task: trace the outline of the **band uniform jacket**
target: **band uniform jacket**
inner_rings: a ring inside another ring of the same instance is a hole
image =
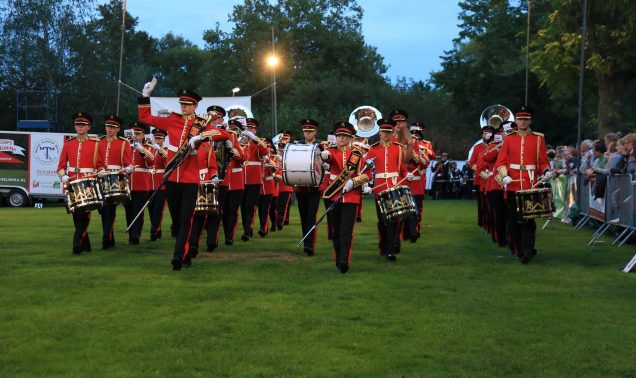
[[[251,140],[250,140],[244,148],[246,159],[244,164],[245,180],[245,185],[261,185],[263,181],[262,171],[263,169],[263,165],[262,158],[269,154],[268,148]]]
[[[80,141],[78,137],[74,137],[65,141],[60,156],[57,172],[60,177],[65,174],[69,176],[69,182],[78,179],[83,178],[89,175],[93,175],[96,171],[105,168],[101,155],[99,153],[99,139],[95,138],[89,137]]]
[[[151,189],[154,190],[158,189],[164,190],[166,186],[159,187],[163,178],[165,172],[165,168],[167,161],[167,150],[165,147],[161,147],[161,152],[155,148],[152,150],[153,156],[152,164],[150,169],[151,179]]]
[[[413,147],[413,152],[412,157],[409,162],[406,163],[407,171],[413,173],[414,179],[410,182],[406,181],[405,183],[410,187],[414,196],[419,195],[424,195],[424,182],[421,176],[422,172],[426,172],[426,167],[425,162],[426,160],[421,157],[420,148],[420,142],[414,139]]]
[[[148,191],[152,188],[150,172],[149,168],[152,167],[153,158],[152,147],[144,143],[142,146],[144,153],[142,153],[138,150],[132,147],[132,163],[135,167],[133,172],[130,176],[130,185],[131,191]]]
[[[371,146],[367,155],[367,160],[375,158],[374,162],[375,168],[375,174],[374,178],[368,168],[363,174],[367,176],[368,180],[374,179],[374,188],[373,186],[374,195],[377,199],[378,194],[385,190],[396,186],[399,181],[406,176],[408,172],[404,160],[404,149],[400,143],[390,141],[385,143],[380,141]]]
[[[329,184],[335,180],[341,173],[346,165],[348,160],[352,153],[352,148],[348,146],[343,147],[330,147],[327,149],[330,154],[327,162],[330,166]],[[340,201],[343,203],[350,203],[359,204],[361,200],[361,187],[359,186],[354,188],[345,194]],[[363,160],[361,159],[357,169],[351,174],[350,178],[352,179],[360,175],[361,166],[363,166]],[[335,193],[327,200],[334,201],[341,195],[342,191],[340,191]]]
[[[513,181],[507,186],[506,190],[512,192],[530,189],[538,180],[538,175],[543,174],[548,168],[548,161],[544,138],[543,134],[529,131],[523,133],[519,130],[517,133],[507,136],[504,141],[496,162],[495,167],[498,183],[506,176],[510,176]]]
[[[274,184],[273,193],[272,192],[273,197],[278,197],[280,190],[280,185],[282,182],[282,163],[278,154],[270,154],[270,160],[276,167],[272,174],[273,174],[273,180]]]
[[[482,184],[482,180],[479,175],[477,169],[477,160],[480,155],[487,146],[482,142],[474,146],[472,154],[469,161],[469,165],[474,174],[474,185],[480,187]]]
[[[111,141],[108,140],[106,136],[100,138],[99,147],[99,153],[102,158],[106,171],[118,171],[124,168],[132,165],[132,154],[128,140],[122,137],[116,137]]]
[[[283,181],[282,162],[282,157],[278,154],[277,160],[280,162],[279,167],[277,173],[280,179],[278,183],[278,190],[279,194],[283,192],[293,192],[294,188],[292,186],[286,185],[284,179]]]
[[[429,160],[423,163],[423,169],[420,170],[420,174],[423,182],[423,187],[426,188],[427,173],[427,169],[430,164],[430,162],[436,159],[436,154],[434,150],[431,142],[424,139],[420,141],[420,149],[421,155],[426,155]]]
[[[245,153],[242,146],[238,142],[238,138],[235,132],[229,131],[231,141],[233,145],[231,157],[227,167],[224,179],[220,184],[222,186],[227,187],[227,190],[244,190],[244,175],[243,164],[246,159]]]
[[[203,181],[209,181],[213,177],[218,176],[218,168],[215,151],[214,152],[213,142],[203,142],[198,149],[198,153],[197,157],[199,166],[199,174]]]
[[[495,179],[494,169],[497,158],[503,142],[498,143],[494,143],[488,146],[482,153],[484,163],[488,168],[489,172],[489,176],[486,181],[485,185],[485,191],[488,192],[495,190],[502,190],[501,186],[497,182]]]
[[[270,154],[270,162],[263,162],[263,169],[261,177],[262,185],[260,194],[265,195],[270,195],[274,196],[276,189],[277,185],[275,179],[275,175],[278,169],[273,157]]]

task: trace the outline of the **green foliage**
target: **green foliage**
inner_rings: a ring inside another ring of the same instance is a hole
[[[159,241],[126,246],[124,211],[119,206],[116,227],[117,249],[105,251],[98,250],[101,228],[98,214],[94,212],[89,231],[95,251],[77,257],[71,256],[72,220],[63,208],[21,209],[0,208],[0,218],[13,220],[0,227],[0,249],[4,270],[0,278],[0,376],[10,376],[396,376],[634,376],[636,371],[632,362],[636,330],[633,320],[636,304],[633,300],[634,275],[618,271],[634,255],[633,246],[614,247],[606,237],[604,243],[586,247],[593,230],[580,230],[555,222],[537,233],[538,256],[526,267],[507,255],[506,250],[496,248],[476,225],[474,201],[425,201],[422,237],[416,244],[404,243],[395,265],[378,257],[376,221],[372,201],[366,200],[363,223],[356,224],[350,271],[346,275],[336,273],[324,224],[319,227],[316,256],[308,258],[295,245],[300,237],[297,209],[292,209],[290,226],[267,236],[208,253],[202,252],[191,269],[173,272],[169,263],[174,241],[167,231]],[[169,230],[169,214],[165,214],[164,229]]]

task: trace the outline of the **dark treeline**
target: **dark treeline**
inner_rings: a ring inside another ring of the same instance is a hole
[[[169,33],[157,39],[138,29],[135,15],[126,14],[122,81],[138,89],[154,75],[160,80],[155,96],[173,96],[178,88],[191,88],[205,96],[229,96],[233,87],[240,86],[242,96],[254,93],[270,85],[271,75],[264,61],[270,52],[273,26],[281,64],[277,71],[278,127],[297,130],[297,121],[305,116],[320,120],[322,138],[335,120],[348,119],[351,110],[361,105],[371,105],[386,113],[396,106],[408,110],[412,119],[427,124],[426,137],[433,140],[436,150],[460,159],[479,135],[479,115],[486,106],[499,102],[513,108],[524,102],[525,88],[527,6],[525,1],[489,0],[460,0],[459,31],[451,50],[444,52],[442,69],[423,82],[401,77],[393,83],[386,76],[387,64],[375,48],[365,43],[360,27],[364,8],[354,0],[291,0],[275,5],[266,0],[246,0],[234,8],[229,17],[234,29],[228,32],[211,23],[204,34],[205,47],[201,48],[183,38]],[[116,111],[122,12],[122,2],[115,0],[99,6],[94,0],[0,0],[0,130],[16,130],[16,90],[47,90],[58,94],[60,121],[66,131],[71,132],[69,115],[80,109],[92,113],[97,120]],[[533,0],[531,12],[529,103],[536,111],[535,128],[546,133],[551,144],[571,144],[576,141],[578,73],[582,17],[581,2],[566,0]],[[636,124],[636,115],[632,104],[636,98],[634,60],[636,6],[628,0],[590,0],[586,54],[584,136],[593,138],[607,131],[630,131]],[[264,134],[270,134],[272,102],[267,90],[252,98],[253,112],[263,125]],[[123,87],[119,114],[131,123],[136,117],[136,94]],[[100,121],[92,132],[104,132]]]

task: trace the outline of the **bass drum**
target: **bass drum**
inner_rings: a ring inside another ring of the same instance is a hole
[[[393,221],[408,218],[409,216],[417,214],[417,209],[412,192],[410,187],[406,186],[398,186],[388,189],[387,189],[378,194],[377,200],[379,205],[380,211],[388,221]]]
[[[103,200],[100,188],[95,178],[84,178],[69,182],[66,191],[68,213],[82,213],[98,209],[102,206]]]
[[[195,214],[219,214],[218,189],[217,185],[213,185],[211,181],[202,181],[199,185],[197,197],[195,207]]]
[[[320,157],[320,150],[318,144],[287,144],[283,152],[282,171],[283,179],[286,185],[291,186],[300,186],[319,187],[323,179],[323,172],[322,161]]]

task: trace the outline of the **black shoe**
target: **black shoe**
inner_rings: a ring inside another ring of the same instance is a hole
[[[259,229],[258,233],[261,237],[265,237],[267,235],[267,231],[266,233],[263,229]]]
[[[342,262],[340,263],[339,263],[338,267],[339,271],[343,274],[348,272],[349,266],[347,262]]]
[[[190,268],[192,265],[191,258],[192,257],[188,256],[181,262],[181,267],[184,268]]]
[[[156,234],[157,238],[157,239],[161,239],[162,235],[161,231],[160,231]]]
[[[181,259],[177,258],[173,258],[171,261],[172,267],[174,271],[178,271],[181,270],[182,264]]]
[[[92,249],[90,245],[86,247],[82,250],[85,252],[92,252]]]
[[[212,252],[218,247],[218,243],[215,243],[211,244],[207,244],[207,246],[206,251],[208,252]]]
[[[396,261],[396,257],[395,255],[391,253],[387,253],[386,255],[386,259],[390,261]]]
[[[250,240],[250,236],[246,234],[244,234],[241,236],[241,240],[245,242]]]
[[[158,237],[156,233],[151,233],[150,237],[150,241],[154,242],[155,241],[156,241]]]
[[[313,256],[314,254],[314,252],[312,248],[305,247],[304,249],[304,253],[305,253],[309,256]]]
[[[177,237],[177,233],[175,231],[171,231],[171,237]]]
[[[190,258],[196,258],[198,255],[198,246],[190,246],[189,255]]]
[[[283,224],[285,225],[289,225],[289,220],[285,220]]]
[[[270,230],[272,232],[275,232],[277,229],[277,227],[275,223],[272,223],[272,227],[271,225]]]
[[[356,217],[356,221],[357,223],[361,223],[362,222],[362,218],[360,217]]]
[[[75,255],[80,255],[81,251],[81,249],[77,247],[73,247],[72,252]]]
[[[231,246],[232,244],[233,246],[233,240],[225,240],[225,245]]]
[[[135,245],[139,244],[139,237],[130,237],[129,240],[129,244],[131,244]]]
[[[410,239],[411,243],[416,243],[417,241],[417,237],[411,237]]]
[[[283,225],[281,224],[277,224],[276,226],[278,230],[283,230]]]
[[[109,247],[111,248],[115,248],[115,240],[111,240],[109,243]]]
[[[102,244],[102,248],[100,249],[104,250],[107,250],[110,246],[110,242],[106,241],[103,241]]]

